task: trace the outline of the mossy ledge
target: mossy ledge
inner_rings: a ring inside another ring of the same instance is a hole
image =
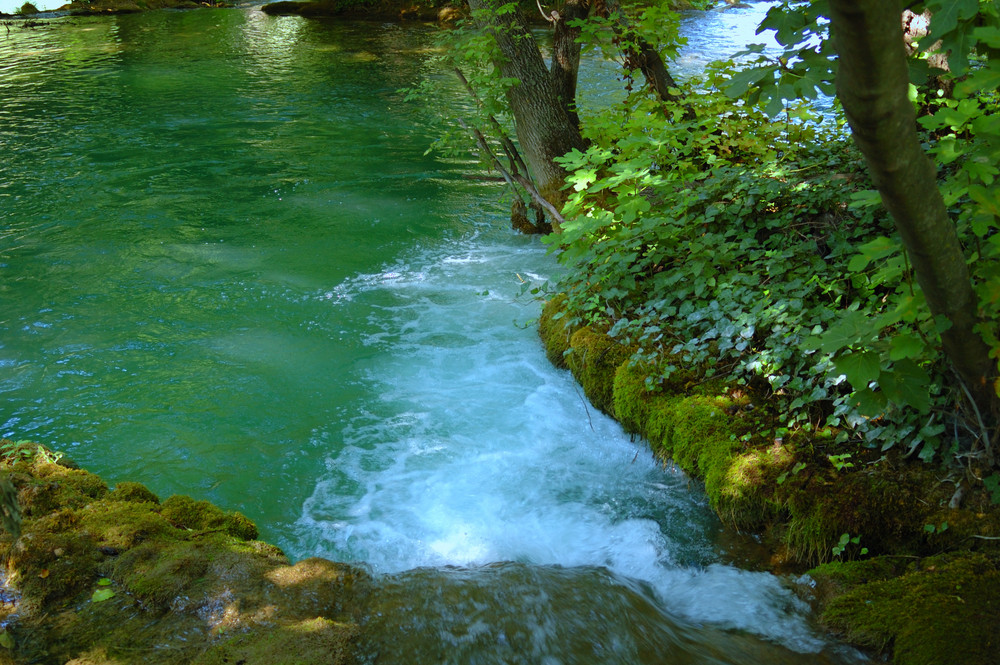
[[[359,623],[371,594],[370,576],[357,568],[321,559],[308,559],[292,565],[278,548],[258,540],[256,526],[244,516],[186,496],[172,496],[163,501],[140,483],[123,482],[110,491],[101,479],[37,444],[0,441],[0,477],[8,477],[16,491],[23,518],[20,537],[0,533],[0,551],[4,562],[0,609],[0,662],[42,663],[83,665],[140,663],[158,665],[243,663],[247,665],[270,665],[280,663],[347,665],[358,661]]]
[[[602,330],[572,323],[563,295],[546,302],[538,326],[549,359],[557,366],[570,369],[592,403],[621,422],[625,429],[646,439],[657,457],[703,482],[710,504],[724,522],[739,531],[759,534],[771,552],[774,570],[800,573],[809,568],[815,585],[803,585],[803,593],[812,598],[826,627],[858,646],[879,652],[899,665],[979,665],[996,660],[1000,645],[1000,512],[985,493],[967,492],[962,507],[952,507],[956,484],[939,479],[938,469],[875,450],[868,458],[854,450],[849,465],[842,462],[834,433],[828,429],[784,430],[763,395],[707,377],[698,367],[686,367],[677,359],[657,359],[678,366],[667,381],[652,386],[648,366],[632,360],[632,352]]]

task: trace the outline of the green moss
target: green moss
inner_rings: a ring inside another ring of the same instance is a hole
[[[260,629],[251,633],[239,635],[213,647],[193,661],[191,665],[222,665],[228,663],[240,663],[247,665],[343,665],[353,662],[353,644],[360,633],[358,626],[352,623],[342,623],[319,617],[279,627]]]
[[[826,607],[831,600],[861,585],[892,579],[904,573],[907,565],[914,559],[896,556],[878,556],[861,560],[833,561],[821,564],[808,571],[807,575],[813,580],[812,592],[815,605],[821,609]]]
[[[1000,511],[991,506],[986,512],[974,509],[957,509],[949,508],[945,505],[932,513],[925,518],[926,524],[934,527],[933,531],[924,530],[922,534],[926,547],[930,551],[961,549],[972,549],[994,554],[1000,554]]]
[[[980,665],[995,661],[1000,649],[1000,572],[996,561],[978,553],[956,553],[926,558],[900,577],[863,584],[830,601],[822,615],[822,620],[854,643],[881,651],[893,650],[893,663],[900,665]]]
[[[178,537],[177,531],[169,521],[155,511],[157,507],[154,503],[133,503],[121,501],[104,500],[95,502],[78,511],[82,527],[103,545],[119,549],[127,549],[149,539],[173,539]]]
[[[570,339],[576,328],[568,324],[569,317],[565,307],[567,298],[563,293],[544,303],[539,323],[539,332],[549,361],[556,367],[563,369],[567,368],[565,356],[570,347]]]
[[[710,481],[713,489],[717,489],[731,462],[732,455],[739,445],[729,426],[727,410],[732,403],[728,398],[693,396],[682,399],[673,404],[672,432],[670,436],[670,453],[673,459],[686,473],[705,479],[707,489]]]
[[[832,550],[844,533],[861,538],[861,543],[846,554],[852,556],[863,546],[873,554],[894,551],[911,551],[912,543],[919,539],[930,508],[925,500],[924,487],[897,469],[876,467],[866,470],[804,474],[783,486],[782,493],[790,516],[786,536],[787,545],[798,560],[816,563],[827,561],[833,556]]]
[[[113,501],[160,504],[160,500],[156,495],[142,484],[137,482],[121,482],[111,491],[107,497],[107,501]]]
[[[741,529],[758,530],[765,527],[768,522],[779,519],[783,511],[783,504],[775,497],[779,476],[794,465],[794,457],[790,450],[777,443],[767,448],[754,448],[734,454],[728,468],[717,483],[717,498],[714,505],[720,517]]]
[[[40,516],[61,508],[79,508],[107,493],[107,487],[98,476],[82,470],[69,468],[62,465],[38,459],[17,461],[14,465],[13,485],[18,489],[18,501],[25,517]]]
[[[227,513],[207,501],[197,501],[188,496],[182,495],[175,495],[168,498],[162,505],[160,512],[170,522],[180,527],[195,530],[203,530],[220,529],[235,537],[247,540],[255,540],[258,536],[258,530],[254,523],[238,512]]]
[[[626,431],[646,436],[647,424],[653,403],[660,395],[649,390],[646,384],[645,379],[648,374],[648,367],[644,364],[625,362],[619,365],[615,372],[613,383],[614,411],[618,420]]]
[[[50,533],[29,529],[7,553],[6,562],[7,584],[18,588],[22,595],[22,613],[30,613],[53,603],[73,598],[90,587],[97,575],[97,567],[101,557],[97,544],[90,536],[72,531]]]
[[[166,609],[176,597],[193,595],[199,592],[198,586],[203,580],[209,566],[209,558],[213,553],[214,542],[183,541],[171,542],[151,541],[137,546],[121,554],[108,564],[108,573],[123,584],[128,591],[144,601],[160,608]]]
[[[571,337],[571,351],[566,357],[566,362],[591,403],[600,410],[614,416],[614,383],[616,373],[619,367],[630,358],[632,351],[607,334],[588,326],[575,331]]]

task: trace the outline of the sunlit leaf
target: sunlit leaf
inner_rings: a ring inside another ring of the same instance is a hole
[[[115,592],[109,588],[102,588],[94,591],[94,592],[91,598],[91,601],[96,603],[105,601],[115,596]]]
[[[845,353],[834,360],[834,365],[837,371],[845,375],[850,383],[857,389],[864,388],[878,377],[880,372],[880,361],[877,353],[870,351]]]

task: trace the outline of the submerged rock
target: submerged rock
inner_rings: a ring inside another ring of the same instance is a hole
[[[5,532],[0,539],[0,554],[5,560],[3,603],[0,607],[0,662],[98,664],[244,663],[265,665],[285,662],[346,664],[354,662],[359,629],[357,623],[366,605],[370,586],[368,574],[354,567],[314,558],[292,565],[278,548],[257,540],[257,527],[244,516],[186,496],[174,496],[162,501],[140,483],[122,483],[111,492],[98,476],[72,467],[39,445],[4,443],[0,472],[9,474],[24,513],[21,536],[15,540]]]

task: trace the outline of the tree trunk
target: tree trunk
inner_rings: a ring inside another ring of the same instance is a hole
[[[648,84],[662,102],[680,101],[681,98],[669,91],[677,86],[658,51],[642,37],[634,33],[618,0],[604,0],[601,12],[612,20],[612,27],[619,41],[626,68],[640,70]]]
[[[570,21],[587,18],[590,12],[590,0],[566,0],[560,13],[553,11],[549,19],[554,25],[553,51],[550,70],[552,83],[555,93],[563,105],[570,120],[579,131],[579,118],[576,109],[576,92],[580,62],[581,46],[577,39],[581,33],[581,28],[568,25]]]
[[[902,239],[932,314],[948,318],[952,326],[941,334],[944,350],[984,417],[995,412],[997,397],[989,380],[993,369],[986,343],[972,328],[979,322],[977,300],[955,228],[938,189],[934,165],[922,151],[916,129],[915,114],[907,95],[909,82],[899,0],[830,0],[832,33],[840,61],[836,89],[859,147],[864,155],[874,181]]]
[[[504,3],[500,0],[469,0],[469,4],[479,25],[493,36],[501,54],[499,62],[495,63],[503,77],[516,79],[521,82],[510,87],[506,94],[515,122],[516,134],[539,193],[558,208],[566,197],[562,190],[567,172],[553,160],[575,149],[585,150],[585,143],[577,126],[568,114],[566,101],[560,98],[552,82],[553,75],[547,70],[536,43],[519,12],[497,12]]]

